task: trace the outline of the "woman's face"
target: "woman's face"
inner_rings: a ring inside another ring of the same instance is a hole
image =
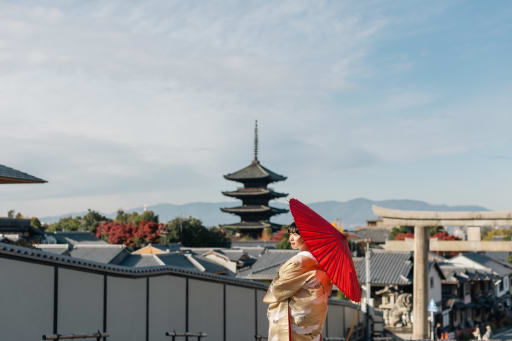
[[[295,233],[291,233],[289,236],[289,241],[291,245],[292,249],[298,249],[296,250],[306,251],[307,249],[306,244],[305,244],[303,239],[299,234]]]

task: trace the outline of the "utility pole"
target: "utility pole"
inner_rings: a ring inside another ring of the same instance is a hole
[[[366,279],[366,284],[365,282],[366,290],[366,300],[365,304],[366,308],[366,323],[367,329],[366,334],[366,340],[371,341],[372,337],[372,329],[370,321],[370,310],[371,288],[371,284],[370,259],[371,255],[370,244],[370,239],[366,239],[366,252],[365,257]]]

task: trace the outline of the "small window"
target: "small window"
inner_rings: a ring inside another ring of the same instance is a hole
[[[433,288],[434,286],[434,278],[432,277],[430,277],[430,288]]]

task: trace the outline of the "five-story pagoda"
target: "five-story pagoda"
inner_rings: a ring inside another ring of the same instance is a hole
[[[222,192],[225,196],[232,197],[242,200],[242,206],[227,208],[220,208],[224,212],[234,214],[240,216],[241,221],[237,223],[222,225],[224,227],[236,230],[243,234],[255,237],[260,236],[264,228],[271,227],[273,231],[277,229],[281,226],[270,222],[270,218],[274,215],[288,212],[288,210],[269,206],[269,201],[276,198],[286,197],[289,194],[276,192],[272,188],[266,187],[271,183],[286,180],[287,177],[275,173],[261,165],[258,159],[258,127],[256,120],[255,129],[254,154],[254,159],[250,165],[242,169],[230,174],[224,175],[225,179],[242,183],[245,186],[237,188],[235,191],[226,191]]]

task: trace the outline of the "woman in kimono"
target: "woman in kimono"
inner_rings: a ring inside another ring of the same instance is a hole
[[[314,257],[309,251],[294,222],[288,229],[290,243],[292,248],[300,250],[300,252],[281,265],[263,300],[264,303],[269,304],[267,314],[269,321],[269,328],[268,341],[290,341],[321,340],[321,335],[327,312],[327,304],[332,290],[332,282],[321,268]]]

